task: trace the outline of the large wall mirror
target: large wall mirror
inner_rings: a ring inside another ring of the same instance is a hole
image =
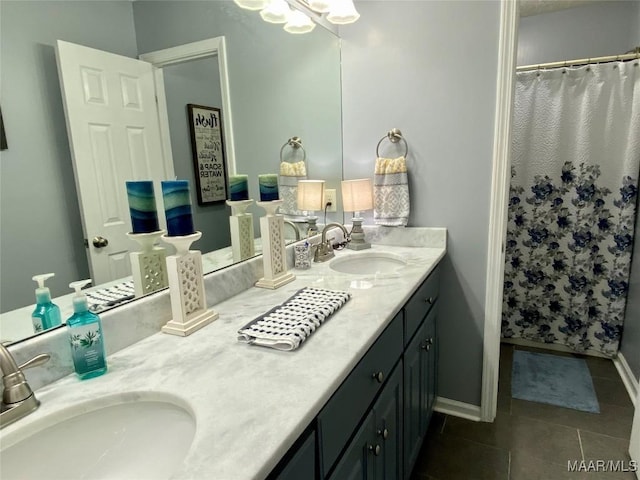
[[[225,37],[230,105],[230,113],[233,119],[234,172],[249,175],[250,198],[258,199],[258,174],[278,173],[281,147],[293,136],[301,137],[306,153],[309,178],[326,180],[326,187],[339,189],[342,172],[341,92],[340,83],[340,39],[320,26],[307,35],[290,35],[279,26],[264,22],[256,12],[242,10],[230,0],[205,2],[184,0],[94,1],[55,1],[3,0],[0,4],[0,82],[4,125],[9,148],[0,153],[0,341],[20,340],[5,328],[2,318],[21,309],[21,323],[31,326],[29,309],[35,301],[33,275],[52,272],[56,275],[47,282],[54,298],[69,294],[68,282],[90,277],[85,244],[56,61],[55,43],[61,40],[133,58],[152,52],[216,37]],[[204,253],[229,249],[229,207],[223,203],[199,206],[195,197],[195,181],[186,110],[187,102],[221,108],[216,55],[164,68],[174,174],[191,182],[195,227],[203,232],[203,239],[193,246]],[[228,262],[215,262],[207,271],[231,264],[231,254]],[[66,318],[71,305],[57,302]],[[327,217],[327,221],[343,219],[340,211]],[[253,205],[256,220],[264,211]]]

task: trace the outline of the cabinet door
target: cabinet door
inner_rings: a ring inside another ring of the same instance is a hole
[[[423,350],[421,348],[423,339],[420,329],[405,351],[404,358],[404,450],[403,458],[404,470],[404,478],[408,480],[421,447],[424,433],[421,423],[421,413],[423,408],[424,376],[423,366],[424,360]]]
[[[374,465],[375,453],[380,454],[381,445],[376,448],[376,443],[372,442],[375,438],[375,434],[374,430],[375,424],[374,412],[370,411],[364,422],[358,430],[355,436],[347,448],[328,480],[372,480],[374,477]]]
[[[316,478],[316,471],[315,452],[316,448],[315,434],[315,430],[312,430],[282,471],[277,477],[277,480],[298,480],[303,479],[308,480],[312,480]]]
[[[375,455],[375,479],[380,480],[400,480],[403,474],[402,465],[402,446],[403,438],[402,434],[403,418],[403,380],[402,361],[399,362],[374,406],[375,418],[375,446],[381,445],[380,455]]]
[[[427,347],[426,358],[427,356],[426,390],[425,394],[426,398],[426,404],[425,408],[426,416],[426,426],[428,427],[437,394],[437,366],[438,350],[437,327],[437,309],[438,305],[436,305],[433,310],[427,318],[425,322],[426,328],[426,339]]]

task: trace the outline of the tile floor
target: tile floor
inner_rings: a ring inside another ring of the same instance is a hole
[[[426,439],[412,475],[412,480],[465,480],[469,479],[506,480],[583,480],[636,480],[635,474],[630,472],[606,473],[568,471],[568,460],[624,460],[627,467],[629,459],[628,449],[633,413],[633,405],[616,369],[611,360],[584,356],[591,373],[601,412],[596,414],[511,398],[510,390],[513,350],[519,349],[564,355],[568,354],[506,344],[501,344],[501,353],[497,417],[493,423],[475,422],[435,413]]]

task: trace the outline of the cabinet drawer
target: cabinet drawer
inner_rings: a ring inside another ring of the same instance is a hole
[[[404,346],[408,345],[420,324],[435,302],[438,296],[439,290],[439,282],[440,270],[437,266],[410,299],[405,306],[405,327]]]
[[[403,347],[403,329],[402,312],[400,312],[373,345],[328,402],[318,416],[318,429],[320,442],[322,474],[326,474],[338,457],[342,449],[366,412],[402,353]]]

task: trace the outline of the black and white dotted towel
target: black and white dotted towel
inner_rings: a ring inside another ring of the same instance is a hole
[[[90,310],[95,313],[99,313],[107,309],[115,306],[132,299],[135,298],[134,291],[134,285],[133,281],[126,281],[107,288],[85,292],[88,300]]]
[[[308,287],[300,290],[290,299],[249,323],[238,331],[238,341],[250,344],[263,346],[285,351],[291,351],[296,349],[331,315],[345,304],[350,299],[351,294],[347,292],[337,291]]]

